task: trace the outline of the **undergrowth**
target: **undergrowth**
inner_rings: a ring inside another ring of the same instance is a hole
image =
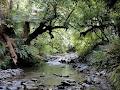
[[[107,45],[101,46],[97,46],[100,48],[96,50],[95,50],[87,57],[91,64],[92,65],[96,67],[97,69],[101,70],[105,69],[109,72],[107,73],[111,73],[109,75],[109,80],[110,78],[111,82],[115,88],[114,90],[120,90],[120,41],[118,38],[117,40],[113,40],[112,42]]]
[[[22,67],[28,67],[33,66],[38,62],[37,58],[33,55],[31,51],[32,51],[29,46],[25,45],[22,44],[21,40],[17,40],[16,42],[16,46],[15,50],[16,48],[16,53],[18,57],[18,60],[17,65],[14,65],[13,61],[10,56],[9,51],[6,47],[5,49],[5,45],[1,42],[0,43],[0,68],[3,69],[13,68]]]

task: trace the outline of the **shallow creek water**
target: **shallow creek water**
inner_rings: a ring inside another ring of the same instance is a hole
[[[79,63],[75,63],[71,65],[67,64],[60,63],[61,61],[64,62],[70,62],[71,60],[75,60],[77,57],[77,55],[73,53],[68,54],[56,56],[50,56],[45,60],[46,62],[41,61],[41,62],[37,67],[33,67],[25,69],[24,68],[24,73],[22,69],[15,69],[1,70],[0,73],[0,90],[112,90],[112,89],[109,83],[106,78],[107,74],[104,70],[99,72],[91,68],[87,64]]]
[[[75,80],[76,82],[80,82],[84,80],[84,76],[81,72],[81,74],[79,73],[69,65],[65,64],[62,64],[56,61],[52,61],[51,63],[51,61],[46,63],[44,62],[43,62],[36,68],[30,68],[25,70],[26,75],[25,76],[24,78],[26,79],[30,79],[34,78],[38,80],[38,84],[39,83],[46,86],[46,87],[53,88],[55,86],[60,84],[63,80],[68,80],[66,79],[71,80]]]

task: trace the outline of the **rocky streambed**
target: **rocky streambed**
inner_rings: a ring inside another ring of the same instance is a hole
[[[112,90],[110,85],[108,81],[107,80],[107,74],[105,70],[100,71],[96,71],[95,69],[88,65],[84,63],[78,63],[78,57],[77,53],[65,53],[67,54],[55,55],[51,56],[51,55],[46,56],[45,59],[46,62],[41,62],[39,66],[37,67],[33,67],[26,69],[24,69],[24,71],[21,69],[14,69],[0,70],[0,90]],[[70,65],[67,64],[69,63]]]

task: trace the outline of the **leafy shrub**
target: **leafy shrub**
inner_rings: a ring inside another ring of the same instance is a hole
[[[72,39],[74,46],[76,50],[80,56],[84,56],[88,54],[93,48],[96,43],[97,43],[98,39],[98,37],[93,33],[89,33],[84,37],[80,37],[80,32],[77,32],[77,31],[73,33]]]
[[[120,64],[111,74],[110,79],[115,88],[115,90],[120,90]]]
[[[13,63],[10,56],[5,56],[3,60],[0,65],[0,68],[3,69],[14,68],[15,65]]]
[[[32,55],[30,47],[26,45],[19,44],[19,41],[17,44],[16,52],[18,56],[18,65],[23,66],[24,67],[25,65],[25,67],[30,66],[36,65],[34,64],[38,61],[36,59],[35,61],[35,56]]]

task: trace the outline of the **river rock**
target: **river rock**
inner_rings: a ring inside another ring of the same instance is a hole
[[[37,79],[33,78],[32,77],[31,81],[35,82],[39,81]]]
[[[59,62],[64,63],[75,63],[75,61],[78,57],[77,53],[67,53],[65,54],[59,58]]]
[[[35,86],[35,82],[34,82],[30,80],[27,81],[23,83],[21,84],[23,85],[27,85],[25,86],[30,85]]]
[[[36,86],[27,85],[25,89],[26,90],[38,90],[40,89]]]
[[[36,84],[37,83],[31,80],[29,80],[21,84],[24,85],[25,90],[38,90],[38,85]]]
[[[17,87],[21,87],[22,81],[13,81],[12,84]]]
[[[87,72],[89,70],[87,65],[83,64],[81,64],[77,66],[77,69],[81,72]]]
[[[5,81],[4,84],[6,84],[8,86],[12,86],[12,81],[7,81],[9,82]]]
[[[83,83],[82,86],[86,88],[90,87],[90,85],[85,83]]]
[[[99,78],[95,77],[93,80],[94,83],[99,84],[101,83],[99,82],[101,82]]]
[[[6,90],[8,88],[5,86],[0,86],[0,90]]]
[[[18,68],[19,69],[10,69],[4,70],[0,70],[0,79],[12,78],[14,76],[15,77],[19,77],[17,76],[23,75],[23,70]]]
[[[100,76],[106,76],[106,71],[104,70],[100,72]]]
[[[62,81],[64,82],[61,82],[61,86],[71,86],[75,84],[72,84],[66,81]]]
[[[92,84],[92,80],[91,77],[88,76],[86,80],[85,79],[84,83],[91,84]]]

